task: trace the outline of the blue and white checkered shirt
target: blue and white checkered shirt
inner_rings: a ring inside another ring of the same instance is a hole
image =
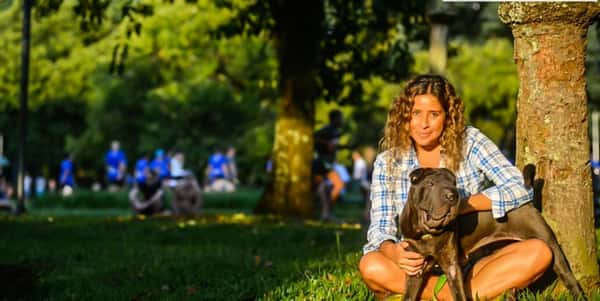
[[[534,190],[525,188],[522,173],[510,163],[491,140],[474,127],[467,127],[465,140],[466,154],[456,175],[458,191],[462,200],[473,194],[482,193],[492,201],[492,213],[495,218],[501,218],[510,210],[518,207],[532,200]],[[396,222],[400,215],[407,200],[410,185],[409,174],[415,169],[420,167],[415,150],[412,146],[407,155],[393,161],[395,165],[395,170],[399,171],[399,175],[387,175],[387,156],[392,154],[386,151],[378,155],[374,165],[371,188],[371,223],[369,227],[367,237],[368,241],[363,250],[364,254],[378,249],[381,243],[387,240],[398,241],[402,238]],[[486,188],[486,178],[495,185]],[[441,164],[443,168],[443,159]]]

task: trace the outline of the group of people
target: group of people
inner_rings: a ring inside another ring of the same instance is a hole
[[[128,164],[127,158],[118,141],[113,141],[110,148],[105,154],[104,158],[106,177],[106,183],[108,191],[116,191],[130,186],[129,197],[133,210],[143,214],[151,214],[166,211],[163,200],[164,189],[173,189],[173,195],[182,186],[191,191],[224,192],[233,192],[239,182],[235,157],[235,148],[229,147],[226,152],[219,148],[209,157],[205,174],[204,189],[201,188],[192,172],[184,168],[185,156],[180,150],[167,153],[161,149],[157,149],[152,158],[149,154],[145,154],[135,162],[133,173],[129,175],[127,170]],[[59,187],[63,195],[68,195],[72,193],[75,183],[73,159],[71,154],[66,154],[60,166]],[[182,191],[179,195],[185,195]]]
[[[149,154],[145,154],[136,161],[132,175],[128,173],[128,160],[120,145],[119,141],[113,141],[110,148],[104,156],[107,189],[112,192],[124,187],[147,182],[148,170],[156,173],[160,181],[179,179],[191,174],[191,171],[184,169],[184,155],[180,150],[167,153],[161,149],[157,149],[152,158]],[[219,148],[209,157],[207,167],[205,171],[205,191],[234,191],[239,182],[235,158],[235,148],[229,147],[225,153]],[[74,167],[72,154],[67,153],[60,165],[59,186],[61,190],[71,190],[75,186]],[[174,180],[168,183],[175,184]]]

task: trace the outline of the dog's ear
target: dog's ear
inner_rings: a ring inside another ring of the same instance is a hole
[[[533,187],[536,173],[536,168],[534,164],[527,164],[523,169],[523,173],[524,183],[526,187]]]
[[[454,173],[450,170],[446,168],[440,168],[440,173],[441,173],[445,176],[452,180],[452,182],[456,184],[456,177]]]
[[[409,179],[410,177],[411,184],[418,184],[421,180],[422,179],[424,174],[425,174],[425,168],[420,168],[416,169],[409,174]]]

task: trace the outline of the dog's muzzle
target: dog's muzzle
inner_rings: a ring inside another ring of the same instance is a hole
[[[432,195],[432,201],[421,203],[426,206],[419,207],[419,219],[427,233],[436,234],[443,231],[445,227],[451,224],[456,218],[458,214],[459,200],[458,193],[454,187],[442,187]]]

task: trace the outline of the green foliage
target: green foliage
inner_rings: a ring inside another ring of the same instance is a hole
[[[228,36],[242,33],[256,35],[266,31],[273,34],[278,46],[278,59],[282,68],[281,73],[305,74],[317,71],[315,75],[318,92],[310,101],[318,98],[343,104],[361,104],[364,89],[363,82],[373,77],[382,77],[388,80],[396,81],[406,76],[412,61],[408,46],[408,39],[421,29],[425,22],[425,1],[327,1],[310,6],[292,1],[249,1],[241,5],[234,18],[220,26],[216,32],[222,35]],[[221,6],[235,6],[236,1],[220,1]],[[304,14],[310,14],[311,20],[305,24]],[[299,18],[293,22],[290,18]]]
[[[465,106],[465,117],[468,123],[472,124],[479,128],[503,149],[513,150],[514,125],[516,118],[516,101],[519,84],[517,72],[513,59],[513,47],[509,39],[503,38],[490,38],[480,45],[463,40],[456,40],[449,43],[454,55],[448,58],[447,77],[455,87]],[[415,60],[414,73],[428,73],[428,53],[423,51],[415,54]]]
[[[206,159],[215,146],[237,146],[240,178],[258,182],[263,172],[265,160],[269,153],[273,131],[272,99],[276,93],[276,62],[272,48],[266,38],[241,36],[225,39],[215,39],[210,36],[211,29],[228,20],[232,14],[230,10],[218,8],[211,2],[189,4],[182,2],[168,3],[156,2],[152,17],[135,16],[135,22],[141,22],[140,35],[129,35],[133,20],[122,21],[124,1],[114,1],[102,11],[107,21],[83,30],[72,23],[80,17],[73,10],[83,2],[66,1],[52,13],[34,18],[32,29],[32,60],[30,86],[30,123],[27,154],[28,168],[34,175],[48,169],[46,176],[55,176],[64,151],[75,154],[75,163],[80,184],[86,186],[95,179],[102,180],[104,174],[103,157],[111,140],[119,139],[126,153],[131,167],[137,158],[158,148],[182,150],[186,155],[186,166],[202,178]],[[16,162],[18,90],[19,25],[19,6],[16,1],[11,8],[0,13],[0,44],[5,50],[0,54],[0,125],[5,136],[6,152],[11,160]],[[109,74],[115,46],[121,51],[127,47],[127,59],[116,63],[125,70],[121,76]],[[262,141],[259,147],[249,142]]]

